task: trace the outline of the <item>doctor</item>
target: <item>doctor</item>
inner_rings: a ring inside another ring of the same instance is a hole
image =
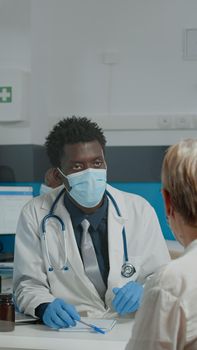
[[[49,193],[35,198],[25,205],[19,220],[16,237],[14,268],[14,291],[17,304],[21,312],[39,317],[48,327],[57,328],[74,326],[81,316],[98,317],[106,317],[118,316],[129,317],[139,308],[143,294],[143,285],[148,277],[159,267],[170,260],[168,252],[155,212],[148,202],[140,196],[120,191],[106,184],[107,167],[104,155],[106,140],[102,131],[98,125],[86,118],[71,117],[60,121],[49,134],[46,140],[46,149],[53,167],[57,168],[63,185]]]

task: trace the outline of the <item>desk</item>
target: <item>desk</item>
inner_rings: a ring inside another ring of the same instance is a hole
[[[134,321],[132,320],[122,320],[117,322],[117,323],[112,330],[104,335],[100,334],[81,332],[82,333],[68,332],[62,332],[54,331],[43,325],[36,324],[20,325],[16,325],[14,332],[0,332],[0,349],[7,350],[30,350],[80,350],[123,350],[125,347],[131,335],[131,331]]]

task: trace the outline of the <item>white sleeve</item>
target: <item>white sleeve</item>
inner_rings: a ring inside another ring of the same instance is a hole
[[[15,243],[14,267],[13,284],[13,289],[17,305],[20,311],[34,316],[35,309],[39,304],[52,301],[55,298],[50,294],[50,290],[47,278],[46,270],[44,264],[41,247],[41,242],[39,234],[39,228],[34,208],[33,201],[31,201],[23,209],[18,222]]]
[[[184,349],[186,324],[184,312],[180,304],[179,300],[168,292],[156,286],[145,292],[143,303],[136,315],[135,323],[133,329],[132,335],[127,345],[126,350],[151,350],[155,349],[160,350],[180,350]]]

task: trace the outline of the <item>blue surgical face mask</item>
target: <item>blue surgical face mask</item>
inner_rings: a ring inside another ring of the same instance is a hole
[[[85,170],[65,176],[60,169],[58,169],[63,176],[67,179],[70,188],[67,190],[70,196],[79,204],[84,207],[88,208],[92,208],[98,205],[102,199],[106,188],[106,169],[95,169],[89,168]]]

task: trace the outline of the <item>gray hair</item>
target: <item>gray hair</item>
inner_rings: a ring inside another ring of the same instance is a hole
[[[162,178],[163,188],[169,192],[174,209],[181,215],[184,220],[186,224],[193,226],[197,226],[197,139],[186,139],[174,145],[169,147],[163,161],[162,170]]]

